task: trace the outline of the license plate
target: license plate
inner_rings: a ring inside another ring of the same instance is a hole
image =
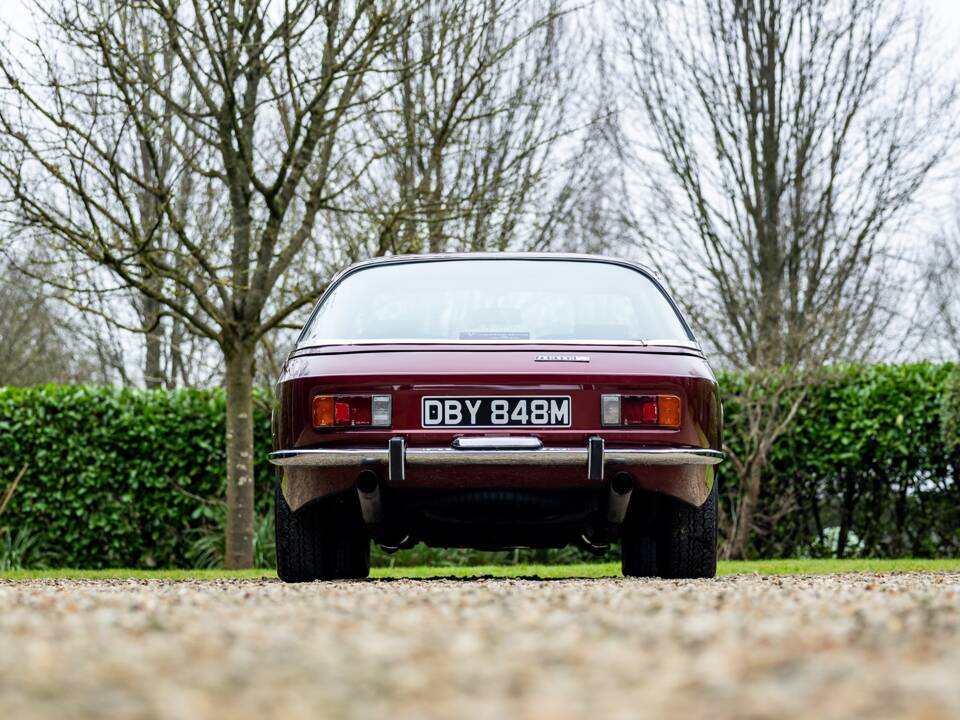
[[[571,398],[567,396],[488,396],[476,397],[422,397],[422,427],[469,427],[484,428],[507,427],[569,427],[571,423]]]

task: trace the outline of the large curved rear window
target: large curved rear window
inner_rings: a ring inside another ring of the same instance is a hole
[[[690,341],[689,335],[667,298],[648,277],[628,267],[609,263],[571,260],[480,259],[400,263],[370,266],[346,276],[326,298],[304,331],[300,346],[339,340],[538,341],[623,341],[656,340]]]

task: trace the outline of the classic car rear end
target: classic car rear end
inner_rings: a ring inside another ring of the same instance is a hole
[[[631,263],[592,256],[503,254],[398,257],[357,264],[334,279],[306,326],[280,377],[272,461],[278,465],[277,512],[278,574],[287,581],[367,576],[370,539],[393,551],[422,541],[432,546],[489,548],[582,546],[598,549],[619,540],[627,576],[711,577],[715,572],[717,490],[714,467],[720,460],[721,409],[715,379],[698,346],[669,296],[648,271]]]

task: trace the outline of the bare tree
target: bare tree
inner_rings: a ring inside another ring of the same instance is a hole
[[[162,315],[176,316],[194,332],[215,342],[222,352],[227,402],[227,567],[247,567],[252,563],[253,501],[252,385],[256,344],[261,337],[317,297],[325,269],[316,258],[316,219],[354,178],[340,166],[351,147],[344,147],[342,129],[356,119],[369,96],[359,92],[405,16],[390,0],[297,0],[282,4],[253,0],[223,3],[212,0],[75,0],[64,3],[37,2],[36,14],[45,19],[46,35],[33,43],[30,57],[7,50],[0,57],[3,86],[0,108],[0,175],[6,190],[4,221],[9,229],[28,241],[53,240],[157,303]],[[193,183],[185,203],[177,182]],[[143,61],[154,52],[161,62]]]
[[[96,378],[95,370],[80,351],[84,340],[63,308],[46,296],[40,283],[9,266],[4,266],[0,272],[0,385],[24,386],[52,382],[84,382]]]
[[[165,314],[162,309],[151,318],[151,305],[144,302],[143,293],[111,281],[101,284],[87,273],[77,273],[70,278],[71,287],[46,287],[55,299],[73,310],[75,328],[89,354],[98,360],[97,382],[118,383],[126,386],[141,385],[148,388],[210,387],[220,385],[223,379],[223,365],[216,343],[208,338],[192,332],[190,326],[178,316]],[[42,271],[46,264],[34,264],[24,266],[34,279],[43,278]],[[192,305],[190,297],[182,294],[177,300],[188,307]],[[62,263],[69,268],[73,263],[65,259]]]
[[[944,355],[953,359],[960,358],[960,289],[960,220],[960,205],[958,205],[954,222],[943,230],[935,239],[929,263],[928,278],[933,315],[936,320],[932,331],[939,336],[940,341],[937,350]]]
[[[700,334],[732,368],[751,368],[756,374],[738,399],[747,417],[748,445],[730,457],[738,479],[730,508],[725,553],[736,558],[745,555],[771,446],[791,422],[803,398],[804,374],[775,372],[784,365],[811,371],[831,361],[860,358],[881,336],[897,301],[893,236],[932,169],[945,155],[956,135],[954,88],[938,87],[922,60],[922,25],[903,4],[876,0],[666,0],[624,0],[621,5],[629,96],[650,134],[636,138],[636,157],[647,180],[642,189],[651,204],[635,228],[651,254],[665,267]]]
[[[335,216],[337,235],[355,240],[345,251],[345,260],[388,253],[439,252],[450,250],[501,250],[511,247],[545,248],[557,244],[565,224],[582,199],[583,178],[590,172],[596,137],[590,130],[604,116],[588,78],[590,54],[571,7],[559,1],[491,0],[430,0],[415,12],[389,52],[389,61],[397,70],[389,90],[369,112],[356,140],[376,148],[377,159],[350,197],[350,213]]]

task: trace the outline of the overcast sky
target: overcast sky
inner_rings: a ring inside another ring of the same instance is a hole
[[[939,65],[943,80],[947,82],[960,80],[960,0],[906,0],[908,6],[914,2],[922,2],[927,9],[929,22],[926,37],[930,54],[928,59]],[[960,204],[960,157],[949,159],[941,168],[943,176],[928,182],[927,191],[919,203],[923,206],[919,213],[920,218],[913,224],[914,232],[911,241],[916,241],[916,236],[937,232],[946,224],[953,222]],[[36,0],[0,0],[3,11],[0,15],[0,41],[16,42],[3,28],[4,23],[16,35],[31,37],[33,30],[32,14],[30,10]],[[592,0],[601,13],[612,0]]]
[[[939,41],[945,44],[945,49],[953,51],[953,65],[956,70],[960,65],[960,55],[955,52],[960,44],[960,0],[925,0],[931,14],[932,26],[938,29],[943,34]],[[28,0],[2,0],[3,13],[0,17],[20,32],[29,31],[31,14],[28,9],[32,3]],[[603,5],[605,0],[596,0],[599,5]]]
[[[919,199],[916,213],[896,237],[906,245],[926,244],[933,234],[940,232],[954,222],[960,207],[960,151],[945,163],[943,176],[929,184]],[[960,0],[906,0],[907,3],[923,2],[927,10],[929,22],[926,36],[930,60],[935,61],[944,82],[960,80]],[[14,34],[29,38],[33,35],[33,14],[30,10],[34,3],[30,0],[0,0],[3,11],[0,15],[0,26],[5,23]],[[935,339],[929,339],[909,351],[912,357],[937,356]],[[15,50],[16,42],[0,27],[0,42],[11,41]],[[612,0],[595,0],[598,11],[605,14],[605,6]],[[58,0],[43,0],[50,3]]]
[[[960,0],[929,0],[929,6],[934,16],[942,23],[944,31],[948,32],[948,36],[953,38],[954,47],[960,39]]]

